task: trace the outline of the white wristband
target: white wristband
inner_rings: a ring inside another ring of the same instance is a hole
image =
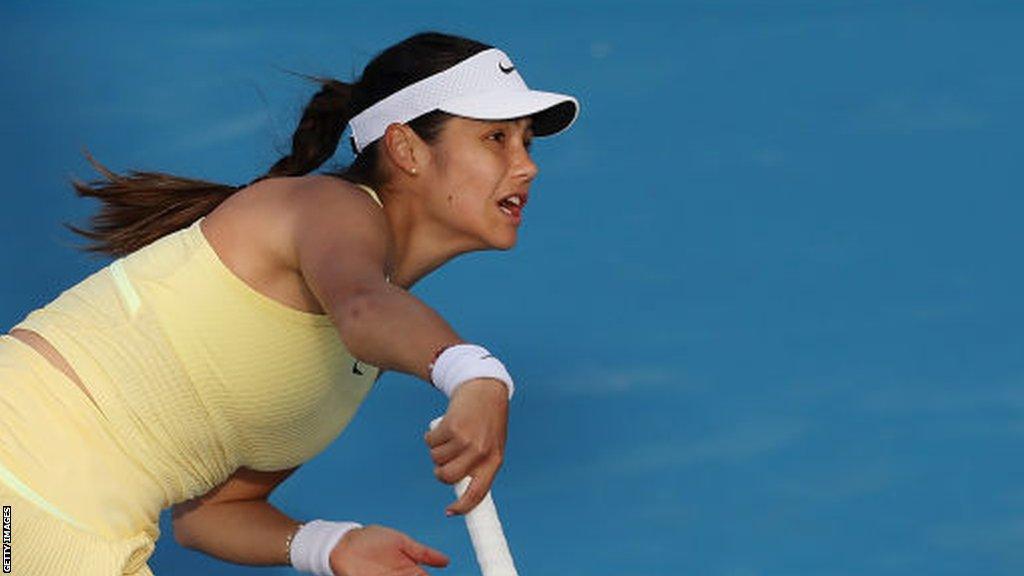
[[[317,519],[303,524],[292,538],[290,548],[290,560],[292,565],[296,570],[314,574],[318,576],[335,576],[330,566],[330,554],[342,537],[349,531],[356,528],[362,528],[361,524],[353,522],[336,522]]]
[[[434,386],[441,390],[450,398],[461,385],[467,381],[478,378],[493,378],[504,382],[508,390],[509,399],[511,399],[514,391],[514,385],[511,377],[504,365],[487,350],[481,346],[470,344],[457,344],[449,347],[442,352],[435,362],[431,371],[431,380]]]

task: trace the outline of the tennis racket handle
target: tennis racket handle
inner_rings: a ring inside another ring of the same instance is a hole
[[[483,576],[518,576],[499,518],[490,490],[480,503],[464,516],[468,532]],[[454,491],[457,497],[461,498],[470,483],[471,478],[467,476],[454,485]],[[438,418],[431,422],[430,429],[434,429],[442,419]]]

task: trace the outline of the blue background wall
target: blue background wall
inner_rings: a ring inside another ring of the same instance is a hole
[[[1024,428],[1020,243],[1024,4],[1013,2],[703,2],[358,3],[184,2],[38,4],[6,1],[0,9],[3,208],[0,212],[0,327],[6,328],[109,261],[72,250],[80,241],[59,223],[84,223],[97,204],[75,198],[67,179],[96,177],[80,153],[84,146],[113,169],[157,170],[230,183],[247,182],[278,159],[313,88],[282,69],[352,79],[374,53],[412,33],[431,28],[467,35],[506,49],[532,87],[576,94],[584,111],[570,132],[534,146],[541,169],[515,251],[465,255],[414,288],[467,338],[485,344],[504,359],[517,380],[507,459],[493,490],[523,574],[881,575],[1018,574],[1024,569],[1024,493],[1019,451]],[[390,525],[453,555],[448,575],[477,573],[462,520],[442,516],[451,488],[436,482],[421,435],[426,423],[445,408],[440,395],[412,377],[387,373],[344,436],[280,487],[271,500],[294,517],[351,518]],[[176,546],[166,517],[152,565],[158,574],[253,574]]]

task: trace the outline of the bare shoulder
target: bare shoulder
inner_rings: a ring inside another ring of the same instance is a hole
[[[336,177],[321,175],[311,175],[295,181],[290,203],[294,209],[295,225],[300,230],[308,230],[310,225],[325,224],[329,225],[338,222],[364,222],[382,229],[385,225],[385,218],[379,205],[361,187]]]
[[[319,279],[334,285],[338,279],[334,275],[347,258],[360,254],[384,263],[389,251],[386,220],[380,207],[360,188],[339,178],[319,174],[296,177],[267,179],[242,189],[229,197],[204,219],[202,231],[221,260],[233,273],[259,292],[293,308],[313,313],[325,313],[333,296],[313,285]],[[353,267],[347,267],[348,278],[355,278]]]
[[[330,313],[339,305],[358,293],[372,289],[386,283],[385,273],[393,251],[386,217],[380,206],[363,190],[356,186],[336,178],[326,177],[307,181],[297,193],[304,197],[297,205],[294,225],[294,257],[298,270],[322,307]]]
[[[332,232],[318,228],[324,223],[336,218],[348,216],[353,219],[369,219],[371,223],[382,224],[383,218],[378,205],[361,188],[339,178],[320,174],[298,177],[272,178],[258,182],[233,194],[204,219],[203,231],[212,244],[224,247],[228,252],[242,251],[248,246],[293,269],[299,269],[295,241],[301,232]]]

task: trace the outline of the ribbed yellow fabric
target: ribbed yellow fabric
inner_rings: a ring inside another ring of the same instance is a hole
[[[89,531],[80,529],[40,509],[0,483],[0,502],[10,507],[11,534],[11,574],[15,576],[52,576],[56,575],[101,576],[123,575],[140,576],[154,576],[147,562],[155,548],[154,538],[144,531],[124,538],[110,539]]]
[[[293,309],[254,290],[228,269],[202,234],[202,218],[185,229],[172,233],[92,274],[14,326],[39,332],[61,352],[89,389],[122,450],[151,481],[136,497],[153,511],[207,492],[241,466],[265,471],[294,467],[321,452],[345,428],[380,372],[376,367],[358,361],[347,351],[329,317]],[[41,495],[62,510],[68,499],[58,492]],[[37,488],[38,478],[20,477],[27,484]]]
[[[77,386],[32,347],[14,337],[0,334],[0,492],[17,494],[31,510],[22,510],[22,519],[47,517],[51,523],[59,522],[68,525],[67,535],[79,531],[93,533],[97,538],[118,541],[144,534],[153,542],[159,537],[158,512],[149,503],[162,493],[151,476],[137,466],[134,460],[127,455],[106,421]]]
[[[144,495],[154,493],[152,480],[122,451],[105,420],[76,385],[29,345],[9,335],[0,335],[0,502],[10,507],[11,574],[23,576],[48,576],[58,574],[109,576],[114,574],[151,575],[147,562],[160,535],[158,517],[144,506]],[[42,496],[43,492],[60,501],[60,506]],[[32,478],[31,487],[22,478]]]

